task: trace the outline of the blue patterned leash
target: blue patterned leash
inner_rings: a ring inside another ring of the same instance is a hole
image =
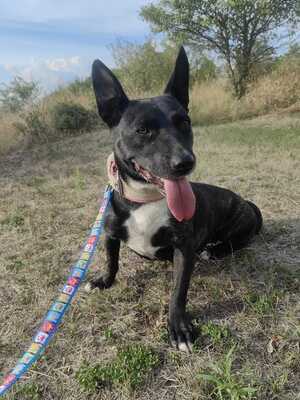
[[[39,359],[56,333],[61,322],[77,291],[85,276],[92,259],[101,234],[103,230],[105,217],[113,192],[113,188],[109,185],[105,188],[104,197],[95,222],[77,263],[73,266],[70,274],[65,284],[61,290],[59,295],[52,304],[45,316],[39,329],[34,337],[30,346],[17,363],[15,367],[4,379],[0,387],[0,397],[5,395],[10,388],[28,371],[33,363]]]

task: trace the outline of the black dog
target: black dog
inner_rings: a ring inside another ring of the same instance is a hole
[[[201,183],[189,183],[186,177],[195,167],[195,157],[192,150],[193,136],[188,111],[189,64],[185,51],[181,47],[176,63],[174,71],[163,95],[152,98],[132,101],[128,99],[116,77],[99,59],[93,63],[92,76],[99,114],[112,131],[114,142],[114,156],[111,160],[118,184],[114,193],[110,210],[105,223],[107,259],[107,271],[99,277],[95,277],[88,285],[87,289],[108,288],[113,284],[118,268],[120,241],[124,241],[133,250],[144,257],[173,260],[174,265],[174,287],[171,297],[169,311],[169,329],[171,344],[184,351],[190,351],[192,340],[192,327],[186,315],[187,292],[195,261],[195,254],[208,248],[211,256],[221,257],[245,246],[253,236],[260,231],[262,224],[262,215],[257,207],[229,190]]]

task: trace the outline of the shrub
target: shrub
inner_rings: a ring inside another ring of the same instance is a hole
[[[36,106],[24,114],[22,122],[15,123],[15,127],[17,131],[21,133],[25,136],[30,138],[30,142],[33,143],[45,142],[48,141],[51,132],[51,128],[46,120],[46,116],[40,107]]]
[[[87,110],[86,108],[79,104],[71,103],[59,103],[54,106],[51,113],[53,128],[58,131],[63,132],[76,133],[80,133],[84,131],[89,131],[93,128],[98,125],[98,117],[94,111]]]

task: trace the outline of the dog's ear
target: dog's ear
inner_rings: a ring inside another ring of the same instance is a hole
[[[99,60],[94,60],[92,67],[92,81],[99,113],[104,122],[111,128],[118,124],[125,109],[128,105],[129,101],[120,83],[113,73]]]
[[[176,98],[184,108],[188,111],[189,97],[189,64],[186,52],[182,46],[177,57],[175,67],[171,77],[166,87],[165,92],[166,94],[170,94]]]

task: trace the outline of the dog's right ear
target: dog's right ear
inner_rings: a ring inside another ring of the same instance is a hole
[[[92,67],[92,81],[99,113],[104,122],[111,128],[118,125],[123,113],[129,102],[129,101],[120,83],[113,73],[99,60],[94,60]]]

